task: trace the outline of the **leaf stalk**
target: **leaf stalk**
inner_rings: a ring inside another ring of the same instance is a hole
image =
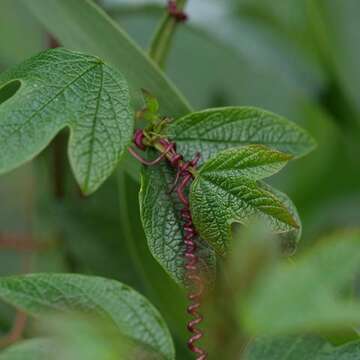
[[[188,0],[178,0],[176,1],[168,1],[168,7],[166,13],[160,23],[151,42],[149,53],[150,58],[156,63],[157,63],[159,67],[163,69],[171,47],[172,40],[175,34],[177,27],[178,23],[185,21],[187,18],[186,14],[183,11]]]

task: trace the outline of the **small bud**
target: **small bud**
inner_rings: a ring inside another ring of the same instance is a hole
[[[159,104],[157,100],[151,93],[144,89],[142,89],[142,93],[144,98],[147,111],[155,115],[156,114],[158,114],[159,108]]]

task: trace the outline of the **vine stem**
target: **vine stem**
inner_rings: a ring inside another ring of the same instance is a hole
[[[149,55],[155,63],[157,63],[160,68],[163,68],[170,49],[172,40],[175,34],[178,23],[186,20],[187,16],[182,12],[188,0],[179,0],[175,1],[173,0],[168,1],[168,7],[167,11],[159,25],[151,42],[149,51]]]
[[[204,288],[204,284],[199,271],[199,259],[197,255],[197,248],[196,239],[197,233],[192,218],[189,201],[185,192],[188,187],[196,175],[196,166],[200,158],[200,153],[195,154],[194,160],[184,161],[182,155],[176,152],[176,144],[166,139],[158,139],[153,142],[149,142],[142,130],[138,129],[135,133],[134,138],[134,143],[137,148],[143,150],[150,146],[157,150],[161,154],[158,158],[152,161],[147,161],[130,148],[129,151],[137,160],[148,166],[155,165],[163,159],[167,160],[171,167],[173,167],[177,172],[173,187],[170,191],[176,190],[179,200],[183,207],[179,213],[183,221],[183,239],[185,247],[184,258],[185,256],[185,279],[187,283],[189,304],[187,308],[187,312],[192,318],[187,325],[188,331],[192,334],[187,343],[191,352],[196,354],[196,360],[206,360],[208,356],[206,351],[196,344],[203,337],[203,333],[198,327],[203,320],[203,316],[198,312],[201,305]],[[167,11],[154,36],[149,51],[149,56],[160,68],[164,67],[178,23],[183,22],[187,20],[187,16],[183,11],[188,0],[169,0]]]
[[[161,154],[165,153],[165,158],[169,161],[173,160],[172,159],[172,154],[167,152],[165,146],[160,143],[162,142],[156,142],[151,145]],[[196,168],[193,166],[189,166],[187,169],[188,172],[191,173],[192,176],[195,177],[197,173]],[[185,163],[181,158],[179,161],[179,166],[182,167],[186,164]]]
[[[157,158],[151,161],[144,159],[132,149],[129,148],[130,153],[138,160],[146,166],[153,166],[166,158],[170,166],[176,170],[177,174],[171,191],[176,191],[179,201],[183,206],[180,212],[181,217],[183,221],[183,239],[184,243],[185,273],[184,279],[188,292],[187,296],[189,301],[187,312],[193,318],[187,323],[187,328],[191,335],[188,341],[188,347],[196,356],[197,360],[207,360],[207,352],[196,344],[204,335],[199,326],[203,320],[203,316],[198,312],[201,305],[204,288],[204,282],[200,273],[199,264],[199,258],[197,254],[197,245],[196,241],[197,233],[192,218],[189,200],[186,192],[196,174],[196,167],[200,157],[200,153],[195,154],[194,158],[189,161],[184,161],[183,156],[176,151],[176,144],[163,137],[150,142],[142,129],[137,129],[135,133],[133,142],[138,149],[144,151],[148,147],[154,147],[160,154]]]

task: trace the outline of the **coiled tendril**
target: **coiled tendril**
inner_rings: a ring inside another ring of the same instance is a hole
[[[184,255],[186,260],[185,265],[185,276],[187,288],[189,289],[188,296],[190,303],[187,308],[187,313],[194,318],[188,322],[187,327],[192,334],[188,342],[188,346],[191,351],[197,355],[197,360],[207,360],[207,353],[195,344],[203,337],[203,333],[197,326],[203,321],[203,317],[198,311],[200,307],[204,288],[203,281],[199,273],[199,259],[197,255],[197,246],[195,240],[197,233],[192,220],[189,201],[185,191],[193,179],[193,175],[192,170],[194,170],[200,158],[200,154],[198,152],[192,160],[185,162],[182,155],[176,152],[176,144],[166,139],[160,139],[159,144],[164,148],[159,157],[151,161],[146,160],[136,153],[133,149],[129,148],[129,152],[138,160],[145,165],[150,166],[159,163],[162,159],[166,158],[171,166],[177,171],[174,185],[170,191],[176,191],[178,197],[183,206],[180,212],[183,224],[185,251]],[[144,133],[140,128],[135,132],[134,143],[137,148],[144,151],[146,148],[143,141],[145,137]]]

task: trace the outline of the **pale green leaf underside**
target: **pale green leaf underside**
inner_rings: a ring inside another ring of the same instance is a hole
[[[185,266],[183,232],[182,228],[183,222],[180,216],[180,211],[182,206],[174,192],[170,194],[169,191],[173,184],[175,179],[175,172],[164,162],[155,166],[143,168],[141,183],[141,189],[139,197],[140,201],[142,222],[150,250],[152,254],[170,276],[179,284],[184,285]],[[210,280],[214,280],[215,276],[216,260],[214,252],[208,244],[200,239],[198,239],[200,266],[206,277]]]
[[[191,187],[190,200],[194,223],[201,237],[211,243],[219,254],[224,254],[231,239],[231,224],[236,222],[247,225],[256,218],[265,221],[275,233],[282,234],[288,233],[298,229],[299,225],[295,219],[292,211],[288,209],[288,203],[279,198],[271,190],[255,180],[267,177],[275,173],[285,165],[288,156],[260,145],[250,145],[242,148],[224,150],[202,166]]]
[[[167,135],[172,139],[176,141],[178,146],[178,151],[184,155],[186,159],[192,158],[197,151],[201,152],[202,158],[204,162],[215,155],[220,151],[233,147],[237,147],[252,144],[262,144],[272,148],[291,155],[295,157],[300,157],[305,155],[315,148],[315,142],[309,134],[298,126],[284,118],[270,112],[255,108],[249,107],[226,107],[206,110],[192,113],[176,120],[170,124],[167,130]]]
[[[53,342],[47,339],[33,339],[31,340],[26,340],[11,346],[7,348],[0,353],[0,360],[49,360],[54,359],[55,355],[53,350],[54,346]]]
[[[351,288],[355,275],[359,272],[360,256],[360,231],[339,234],[323,239],[320,245],[298,259],[294,265],[284,262],[266,272],[258,281],[245,301],[239,299],[239,311],[242,323],[250,331],[257,334],[262,333],[285,334],[291,332],[324,331],[338,331],[348,326],[360,326],[360,303],[350,299],[346,290]]]
[[[62,49],[56,49],[43,52],[0,76],[0,89],[11,82],[20,81],[22,85],[15,95],[0,105],[0,174],[9,171],[31,159],[47,146],[53,137],[62,129],[68,127],[71,133],[69,143],[69,157],[74,174],[84,193],[90,193],[96,190],[112,172],[130,141],[133,131],[133,115],[127,83],[121,74],[104,63],[98,58]]]
[[[315,336],[286,336],[277,338],[265,337],[261,337],[254,340],[247,348],[244,356],[244,360],[277,360],[281,359],[292,360],[302,360],[306,359],[313,360],[356,360],[360,358],[360,341],[355,341],[341,346],[335,347],[330,343],[319,337]]]
[[[32,275],[6,277],[0,279],[0,299],[17,307],[35,316],[41,316],[50,311],[67,312],[81,311],[110,318],[125,336],[145,344],[162,354],[167,359],[174,359],[174,349],[170,334],[163,319],[158,312],[145,298],[129,287],[117,281],[103,278],[69,274],[30,274]]]

